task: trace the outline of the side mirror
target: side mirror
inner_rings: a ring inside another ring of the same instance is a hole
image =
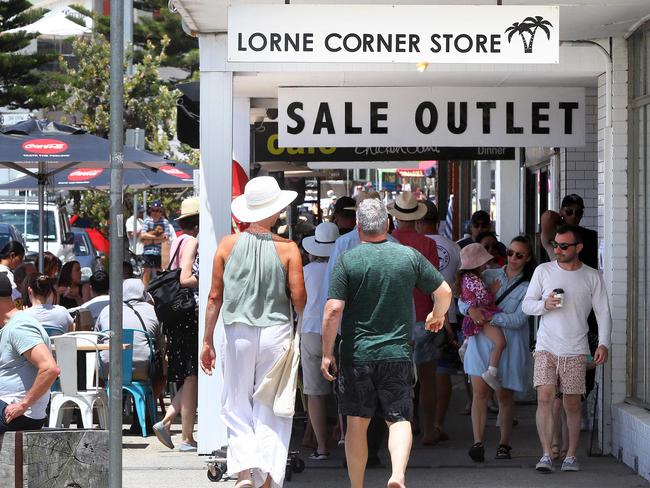
[[[73,245],[74,243],[74,233],[70,232],[66,232],[64,236],[63,244],[69,245]]]

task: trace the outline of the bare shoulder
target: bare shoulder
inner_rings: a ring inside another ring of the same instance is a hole
[[[218,248],[217,253],[224,256],[228,256],[241,234],[232,234],[223,237],[220,242]]]

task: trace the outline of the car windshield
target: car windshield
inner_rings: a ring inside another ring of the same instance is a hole
[[[39,231],[38,220],[39,214],[37,210],[4,209],[0,211],[0,223],[12,224],[22,233],[25,240],[32,241],[38,240]],[[46,209],[44,223],[44,239],[47,241],[56,241],[55,217],[54,212]]]
[[[87,256],[91,254],[85,234],[75,233],[74,236],[74,254],[77,256]]]

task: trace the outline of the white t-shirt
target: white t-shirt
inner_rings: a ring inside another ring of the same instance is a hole
[[[47,304],[45,305],[35,305],[23,311],[35,319],[43,327],[52,328],[58,330],[62,334],[69,332],[70,328],[74,321],[67,309],[64,306]]]
[[[6,273],[12,287],[12,299],[15,300],[20,299],[22,296],[18,290],[14,278],[13,273],[10,268],[5,265],[0,264],[0,273]]]
[[[453,240],[438,234],[426,236],[435,241],[438,249],[439,265],[438,269],[441,273],[450,287],[454,289],[456,279],[456,275],[461,263],[460,254],[460,246]],[[449,319],[450,323],[457,323],[457,318],[456,305],[453,299],[449,308]]]
[[[133,245],[133,237],[132,237],[134,222],[134,216],[132,215],[127,219],[126,223],[126,227],[127,235],[131,234],[129,237],[129,249],[137,255],[142,255],[144,250],[144,245],[140,240],[136,238],[136,245],[134,250]],[[138,218],[136,225],[137,232],[138,236],[142,230],[143,219]]]
[[[546,351],[558,356],[569,356],[586,355],[590,353],[587,337],[588,327],[587,319],[593,307],[598,323],[599,344],[609,348],[612,327],[610,310],[603,278],[598,271],[584,264],[576,271],[566,271],[556,261],[540,264],[532,276],[526,295],[522,303],[522,311],[529,315],[541,316],[537,337],[536,351]],[[543,304],[553,290],[559,288],[564,290],[564,307],[548,311]]]
[[[80,307],[89,310],[94,323],[98,318],[101,312],[105,307],[109,305],[110,299],[110,295],[102,295],[95,297],[85,303]]]
[[[326,300],[327,294],[327,288],[323,286],[323,282],[324,276],[327,271],[328,262],[311,262],[303,268],[305,287],[306,288],[307,300],[302,319],[302,333],[316,333],[321,334],[322,328],[323,310],[322,303]]]

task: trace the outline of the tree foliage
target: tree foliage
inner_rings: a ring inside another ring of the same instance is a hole
[[[0,106],[5,106],[13,109],[18,108],[38,109],[52,104],[50,87],[38,69],[45,64],[56,59],[56,54],[24,54],[19,52],[29,46],[31,41],[37,37],[39,33],[28,33],[22,29],[12,33],[7,31],[28,26],[43,17],[47,10],[39,8],[33,8],[30,2],[26,0],[13,0],[9,1],[0,1]]]

